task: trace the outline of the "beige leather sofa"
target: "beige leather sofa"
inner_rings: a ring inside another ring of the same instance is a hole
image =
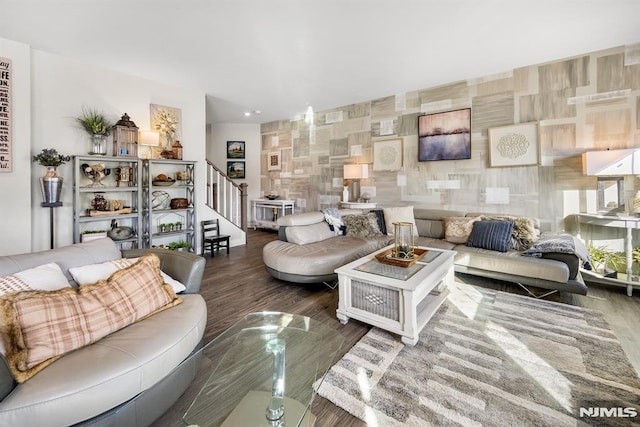
[[[3,357],[0,367],[0,426],[62,426],[75,425],[114,426],[138,426],[149,425],[167,409],[182,393],[193,379],[193,361],[181,364],[201,343],[207,319],[206,304],[199,292],[205,261],[202,257],[190,253],[157,249],[141,249],[121,252],[110,239],[105,238],[42,252],[0,257],[0,276],[11,274],[46,263],[56,262],[70,281],[69,268],[99,263],[124,257],[137,257],[145,253],[154,252],[159,256],[162,270],[185,285],[187,289],[179,295],[184,303],[160,312],[111,334],[95,343],[65,355],[25,382],[16,385]]]
[[[480,276],[518,283],[523,285],[582,294],[587,294],[587,288],[579,272],[580,260],[576,255],[561,253],[549,253],[540,258],[526,257],[514,249],[504,253],[496,251],[470,247],[463,244],[454,244],[444,240],[444,217],[476,216],[480,214],[448,210],[420,208],[414,208],[414,216],[419,236],[414,243],[418,245],[453,250],[457,252],[455,259],[455,271]],[[267,243],[263,250],[263,259],[267,270],[272,276],[283,280],[300,283],[330,282],[336,279],[335,269],[391,243],[391,237],[363,238],[340,236],[327,232],[328,226],[321,211],[284,216],[278,219],[279,231],[279,240]],[[296,241],[304,244],[291,242],[291,235],[296,235]]]

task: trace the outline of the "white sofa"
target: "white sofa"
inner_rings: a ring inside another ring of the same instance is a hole
[[[69,268],[108,261],[124,257],[137,257],[150,252],[156,253],[160,259],[162,270],[185,285],[187,289],[180,295],[182,303],[141,320],[115,332],[90,345],[81,348],[63,356],[23,383],[16,384],[3,358],[0,364],[0,426],[61,426],[76,425],[117,426],[148,426],[158,417],[182,394],[193,378],[194,372],[190,363],[181,363],[201,345],[207,317],[206,304],[199,292],[205,261],[202,257],[186,252],[146,249],[121,252],[110,239],[105,238],[42,252],[0,257],[0,277],[50,262],[56,262],[70,281]]]

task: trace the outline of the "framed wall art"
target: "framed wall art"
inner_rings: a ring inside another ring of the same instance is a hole
[[[488,130],[489,142],[489,147],[490,167],[507,167],[539,165],[538,123],[536,122],[499,127],[491,128]]]
[[[228,161],[227,164],[227,174],[229,178],[234,179],[245,179],[246,175],[245,174],[245,161]]]
[[[151,130],[159,133],[159,146],[150,147],[150,157],[156,159],[160,158],[173,159],[173,144],[182,139],[181,134],[181,109],[173,107],[154,104],[150,104]]]
[[[418,147],[418,161],[450,160],[471,159],[471,108],[467,108],[458,110],[424,115],[418,117],[418,134],[419,138]]]
[[[245,159],[245,141],[227,141],[227,158],[232,159]]]
[[[281,153],[278,149],[278,151],[269,152],[268,154],[267,161],[267,167],[268,171],[274,171],[281,170]]]
[[[401,138],[387,140],[375,141],[373,147],[373,171],[396,171],[401,169],[403,164],[403,142]]]

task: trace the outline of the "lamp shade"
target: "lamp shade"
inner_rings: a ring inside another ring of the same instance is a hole
[[[640,149],[619,149],[617,150],[593,151],[586,152],[582,154],[583,170],[583,174],[591,176],[611,176],[634,175],[640,174]]]
[[[368,164],[350,164],[348,165],[344,165],[344,179],[359,179],[368,178]]]
[[[152,146],[159,146],[160,142],[160,136],[158,132],[150,131],[140,131],[139,136],[139,145]]]

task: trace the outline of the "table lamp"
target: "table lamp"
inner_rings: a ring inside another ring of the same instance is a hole
[[[344,179],[347,181],[348,185],[353,187],[351,199],[354,201],[358,201],[360,197],[360,179],[364,179],[368,178],[368,164],[349,164],[344,166]],[[345,189],[343,193],[343,198],[348,197],[349,193],[345,185]],[[347,202],[351,200],[349,200],[342,200]]]
[[[150,131],[140,131],[138,141],[139,150],[139,154],[140,158],[148,159],[152,157],[151,152],[151,147],[155,147],[159,146],[160,142],[160,136],[158,132]]]

